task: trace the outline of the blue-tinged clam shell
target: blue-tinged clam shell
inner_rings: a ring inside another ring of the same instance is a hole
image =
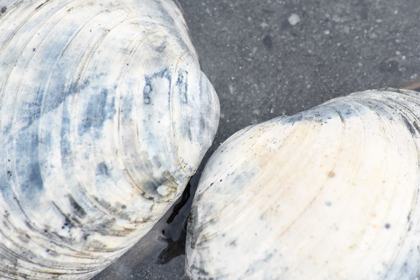
[[[169,0],[74,0],[28,0],[22,1],[2,0],[0,4],[0,263],[0,279],[89,279],[134,245],[152,227],[179,196],[212,142],[218,125],[219,109],[218,99],[213,88],[200,69],[196,53],[190,41],[184,20],[176,4]]]

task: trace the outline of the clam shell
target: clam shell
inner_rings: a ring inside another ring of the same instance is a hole
[[[175,3],[169,0],[93,0],[47,0],[2,1],[0,6],[0,279],[90,279],[127,250],[149,231],[182,192],[212,142],[218,125],[219,105],[215,91],[201,70],[182,15]]]
[[[313,279],[317,280],[344,279],[372,280],[377,279],[417,279],[419,274],[420,252],[419,160],[420,150],[420,95],[414,91],[388,89],[381,91],[375,90],[355,93],[346,97],[334,99],[321,105],[290,117],[281,117],[243,129],[227,140],[212,156],[203,172],[195,198],[188,228],[186,270],[192,279],[285,279],[292,280]]]

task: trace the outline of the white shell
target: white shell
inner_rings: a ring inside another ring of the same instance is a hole
[[[176,4],[170,0],[53,0],[26,0],[22,1],[0,0],[0,279],[88,279],[98,273],[137,242],[152,227],[179,196],[212,142],[218,125],[219,103],[213,88],[199,67],[197,56],[188,36],[186,25]]]
[[[202,175],[193,206],[187,237],[187,273],[194,279],[236,279],[339,280],[416,279],[420,272],[420,212],[419,197],[420,175],[419,170],[420,148],[420,95],[412,91],[385,90],[359,92],[346,97],[338,98],[309,110],[290,117],[281,117],[241,130],[225,142],[210,159]]]

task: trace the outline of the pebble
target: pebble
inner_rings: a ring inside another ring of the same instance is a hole
[[[300,19],[299,15],[298,15],[294,13],[292,14],[288,17],[288,20],[289,24],[293,26],[299,23],[301,19]]]

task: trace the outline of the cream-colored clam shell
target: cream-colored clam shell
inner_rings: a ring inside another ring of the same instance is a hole
[[[420,272],[420,206],[418,202],[420,182],[419,172],[420,132],[420,97],[417,92],[392,90],[366,91],[335,99],[309,110],[290,117],[281,117],[243,129],[226,141],[213,155],[204,170],[195,198],[188,231],[187,248],[187,272],[194,279],[254,279],[321,280],[344,279],[348,280],[407,279],[417,279]]]
[[[23,0],[0,0],[0,274],[0,279],[85,279],[90,278],[131,247],[151,228],[179,196],[213,140],[218,124],[219,106],[217,97],[211,85],[200,69],[197,56],[188,36],[186,25],[176,4],[170,0]]]

